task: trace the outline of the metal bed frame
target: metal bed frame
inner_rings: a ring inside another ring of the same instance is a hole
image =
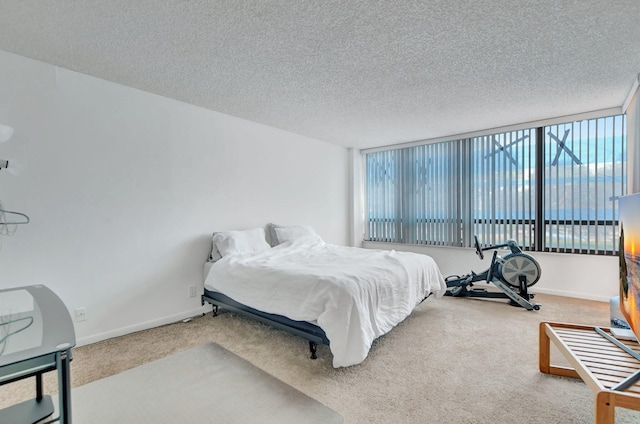
[[[311,359],[317,359],[317,345],[322,344],[329,345],[329,341],[324,331],[316,325],[305,321],[295,321],[281,315],[271,314],[251,308],[236,301],[221,293],[205,289],[204,293],[201,297],[203,306],[206,302],[211,304],[213,308],[213,317],[217,316],[220,308],[245,316],[278,329],[286,331],[290,333],[308,340]]]

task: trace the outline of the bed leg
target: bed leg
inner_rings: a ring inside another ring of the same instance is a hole
[[[311,354],[311,356],[310,358],[314,360],[317,359],[317,343],[312,341],[309,341],[309,346]]]
[[[212,316],[214,317],[218,315],[218,305],[212,305],[213,309],[212,310]]]

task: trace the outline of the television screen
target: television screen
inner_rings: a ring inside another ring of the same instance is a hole
[[[640,341],[640,193],[620,198],[619,205],[620,239],[619,253],[620,267],[620,308],[622,313],[636,336]]]

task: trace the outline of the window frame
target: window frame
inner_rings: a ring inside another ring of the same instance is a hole
[[[491,136],[519,130],[531,130],[535,132],[536,139],[535,160],[535,180],[541,183],[535,183],[535,214],[531,223],[529,219],[512,221],[522,224],[527,220],[534,228],[531,245],[523,246],[523,250],[529,250],[546,252],[605,255],[617,255],[617,241],[614,234],[614,250],[602,249],[598,247],[585,249],[558,247],[546,244],[545,231],[552,223],[563,225],[577,222],[575,218],[565,221],[557,219],[545,219],[544,198],[545,182],[545,168],[552,166],[545,163],[544,145],[546,144],[544,130],[555,125],[568,125],[579,121],[606,118],[614,116],[622,116],[624,132],[622,136],[626,151],[628,142],[626,116],[619,108],[612,109],[550,120],[534,122],[529,125],[514,126],[474,133],[464,134],[454,137],[415,142],[362,150],[363,164],[364,211],[363,215],[364,233],[364,242],[371,242],[426,245],[438,247],[442,243],[422,242],[414,243],[403,241],[374,239],[370,238],[367,168],[367,155],[371,153],[400,149],[444,142],[459,142],[465,151],[471,143],[471,139],[482,136]],[[602,227],[617,228],[618,222],[614,212],[614,219],[582,219],[578,224],[585,225],[593,225],[597,228]],[[458,197],[458,202],[462,205],[469,204],[471,196],[466,193],[470,190],[471,182],[467,175],[467,180],[458,184],[458,192],[464,191],[463,198]],[[460,243],[452,246],[461,247],[472,247],[473,234],[461,228]],[[466,222],[460,213],[456,218],[460,226],[473,227],[475,222],[471,211],[471,222]],[[623,162],[624,178],[627,178],[627,169],[629,158],[625,151]],[[626,179],[622,185],[622,194],[626,194]],[[542,232],[537,224],[543,222]]]

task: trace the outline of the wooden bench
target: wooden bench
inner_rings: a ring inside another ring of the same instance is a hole
[[[640,411],[640,382],[637,381],[625,389],[620,390],[615,387],[628,377],[640,370],[640,361],[612,342],[606,337],[597,332],[597,327],[562,323],[542,322],[540,326],[539,343],[539,363],[540,371],[544,373],[569,377],[579,377],[592,389],[595,395],[595,424],[614,424],[615,418],[615,407],[621,407]],[[552,342],[568,361],[571,367],[550,365],[550,342]],[[640,347],[637,342],[618,340],[624,345],[640,355]],[[610,336],[610,330],[606,328],[600,328],[605,334]]]

